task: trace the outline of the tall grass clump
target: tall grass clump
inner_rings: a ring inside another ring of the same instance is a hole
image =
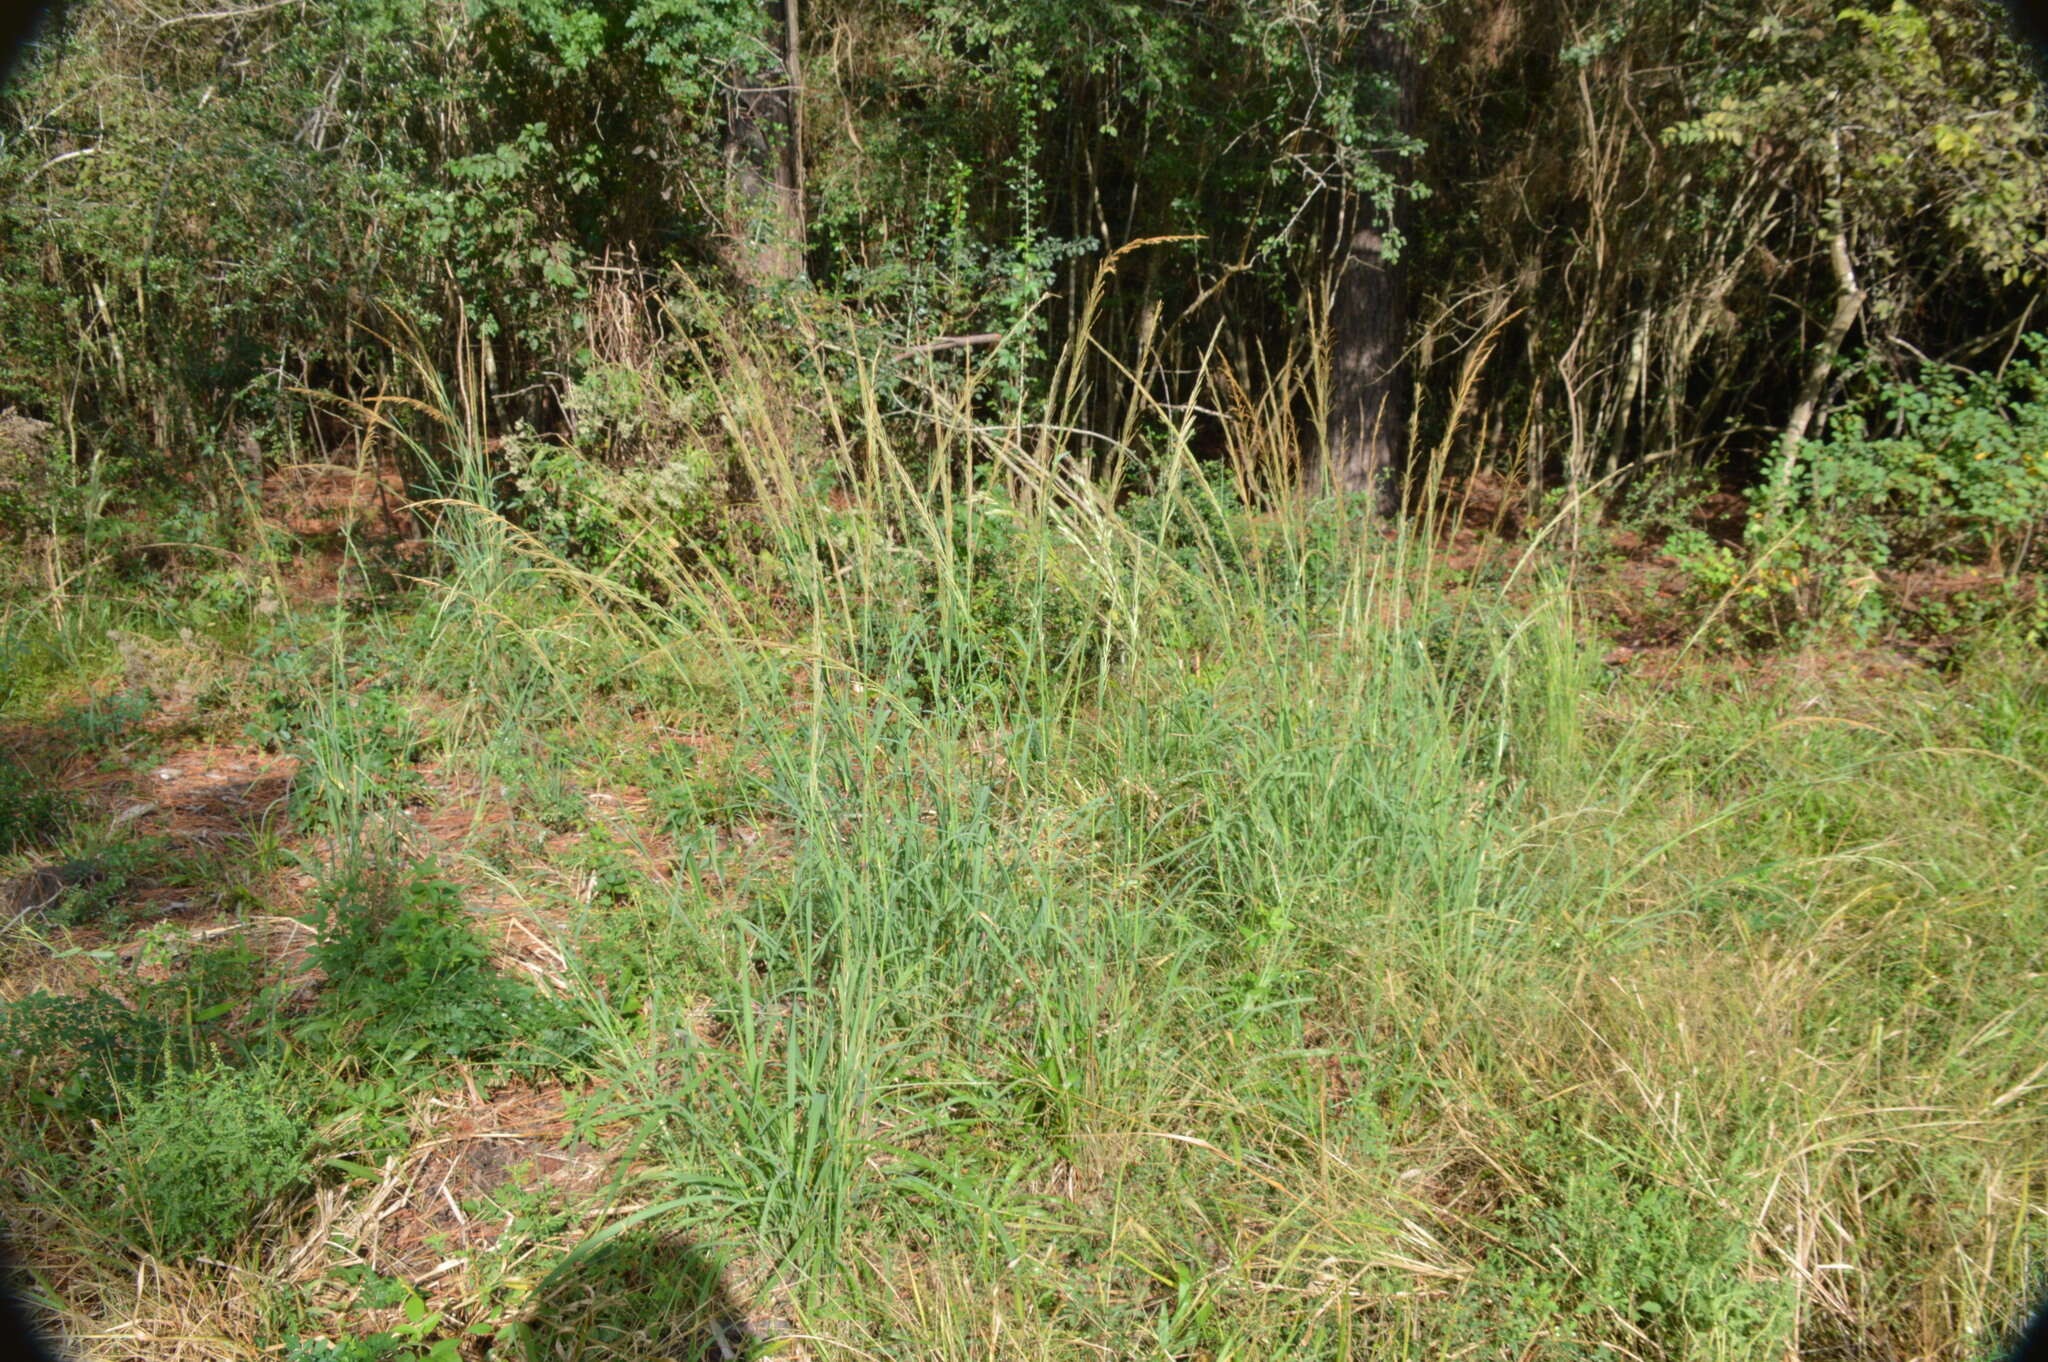
[[[634,1016],[605,1023],[606,1088],[643,1131],[647,1195],[635,1217],[760,1256],[787,1282],[811,1329],[862,1350],[1045,1355],[1424,1355],[1457,1348],[1531,1356],[1779,1357],[1801,1349],[1969,1355],[1964,1339],[1992,1336],[2035,1269],[2043,1171],[2027,1044],[2039,1008],[1993,981],[2024,977],[2043,920],[2030,699],[1992,655],[1947,685],[1984,698],[1962,711],[1931,690],[1696,679],[1661,688],[1612,676],[1564,578],[1444,592],[1430,542],[1330,506],[1248,505],[1226,471],[1184,462],[1120,513],[1117,490],[1039,453],[1026,424],[863,425],[864,464],[831,505],[783,494],[805,479],[768,392],[736,361],[725,402],[792,613],[761,613],[734,569],[696,565],[650,583],[554,557],[510,528],[472,530],[554,599],[490,640],[510,652],[588,625],[654,689],[722,672],[734,697],[725,737],[751,756],[749,819],[785,840],[787,856],[744,874],[729,905],[664,890],[672,926],[642,936]],[[962,412],[973,395],[947,392],[928,411]],[[665,976],[660,951],[696,964]]]

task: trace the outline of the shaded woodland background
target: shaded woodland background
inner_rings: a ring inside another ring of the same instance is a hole
[[[1480,472],[1509,487],[1502,522],[1606,508],[1632,492],[1653,510],[1718,491],[1752,502],[1712,534],[1673,518],[1679,558],[1705,585],[1774,580],[1752,612],[1775,620],[1854,616],[1869,570],[1961,556],[2014,572],[2031,559],[2048,487],[2037,308],[2048,228],[2042,89],[1995,7],[1970,3],[1707,5],[1546,0],[1459,5],[1033,1],[992,9],[937,0],[763,6],[750,0],[313,0],[166,11],[112,0],[72,6],[6,97],[0,221],[0,404],[63,433],[54,459],[12,474],[4,514],[18,536],[72,524],[104,540],[126,524],[218,520],[273,466],[365,458],[364,403],[397,422],[427,374],[475,361],[504,507],[566,548],[605,553],[576,504],[658,491],[689,538],[745,494],[705,390],[721,377],[699,342],[743,323],[762,337],[761,373],[785,391],[789,434],[827,483],[851,464],[845,432],[903,402],[933,367],[972,369],[968,419],[1024,420],[1042,455],[1146,482],[1177,439],[1230,472],[1252,502],[1301,486],[1398,499]],[[854,394],[871,378],[885,395],[873,413]]]

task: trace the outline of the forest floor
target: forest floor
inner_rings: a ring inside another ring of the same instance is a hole
[[[333,475],[265,493],[289,553],[228,607],[196,577],[172,592],[28,597],[8,611],[0,705],[0,1065],[13,1167],[0,1198],[35,1289],[82,1358],[289,1358],[1316,1357],[1985,1358],[2048,1251],[2047,967],[2048,689],[2036,643],[1991,624],[1849,646],[1720,647],[1655,536],[1622,530],[1573,556],[1533,557],[1482,494],[1434,548],[1361,542],[1321,579],[1180,578],[1113,647],[1058,593],[1074,558],[923,551],[940,575],[853,570],[778,589],[637,590],[476,537],[427,540],[341,513],[392,493]],[[1962,568],[1918,589],[1963,597],[1990,576]]]

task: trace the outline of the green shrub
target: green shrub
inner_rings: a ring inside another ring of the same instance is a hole
[[[1740,547],[1716,543],[1697,530],[1673,535],[1666,548],[1692,579],[1697,597],[1726,600],[1726,622],[1739,633],[1778,638],[1800,627],[1850,625],[1867,634],[1889,616],[1878,572],[1973,552],[2027,555],[2048,513],[2048,336],[2026,336],[2028,355],[1997,372],[1969,372],[1929,361],[1902,377],[1868,359],[1849,375],[1850,400],[1832,414],[1824,437],[1805,442],[1785,477],[1751,489],[1751,515]]]
[[[279,1075],[267,1069],[212,1068],[167,1074],[127,1110],[122,1121],[104,1127],[95,1153],[137,1241],[171,1257],[221,1254],[257,1216],[307,1179],[310,1141],[302,1106]]]
[[[1148,494],[1132,498],[1122,509],[1132,532],[1193,573],[1206,574],[1215,566],[1229,572],[1242,572],[1252,563],[1245,507],[1229,470],[1189,463],[1182,469],[1180,477]]]
[[[310,1019],[298,1029],[301,1040],[336,1040],[361,1057],[395,1068],[416,1062],[503,1062],[524,1044],[559,1059],[581,1051],[572,1014],[525,982],[499,974],[491,965],[489,952],[464,918],[458,890],[427,864],[393,879],[375,871],[358,871],[327,887],[316,907],[319,940],[310,957],[328,978]]]
[[[260,982],[260,960],[247,946],[237,942],[199,948],[180,932],[154,941],[145,936],[141,952],[154,978],[131,981],[128,1000],[100,988],[74,996],[38,992],[0,1007],[0,1073],[10,1088],[34,1106],[68,1118],[107,1119],[115,1111],[118,1092],[150,1087],[171,1070],[205,1063],[239,1045],[229,1030],[232,1011],[255,995]]]
[[[60,834],[69,814],[69,802],[45,780],[37,777],[12,761],[0,757],[0,855],[50,843]]]
[[[1749,1228],[1701,1197],[1662,1183],[1641,1185],[1619,1170],[1584,1170],[1566,1174],[1547,1200],[1527,1209],[1524,1224],[1509,1237],[1536,1267],[1512,1287],[1516,1311],[1531,1323],[1573,1321],[1579,1333],[1598,1330],[1600,1320],[1618,1318],[1630,1334],[1660,1344],[1666,1356],[1682,1356],[1709,1339],[1732,1351],[1713,1355],[1782,1357],[1793,1312],[1791,1283],[1753,1271]]]
[[[1929,362],[1908,380],[1892,377],[1871,363],[1857,378],[1862,394],[1831,417],[1826,437],[1803,452],[1797,489],[1797,505],[1832,524],[1837,540],[1877,563],[1911,561],[1958,545],[1998,552],[2048,517],[2048,372],[2040,362],[2048,353],[2048,338],[2034,333],[2026,338],[2030,357],[2011,362],[2003,372],[1972,373]]]
[[[933,542],[895,558],[897,571],[858,603],[856,648],[859,665],[926,705],[942,696],[977,693],[1029,704],[1046,704],[1062,687],[1091,677],[1109,653],[1107,598],[1101,572],[1079,549],[1026,522],[1005,497],[991,492],[959,505],[941,520]]]
[[[104,990],[71,996],[38,992],[0,1007],[0,1063],[12,1088],[30,1103],[59,1114],[98,1118],[112,1113],[118,1089],[149,1083],[164,1071],[170,1034],[161,1021],[146,1015]]]
[[[723,461],[703,437],[712,396],[707,389],[680,387],[656,371],[596,361],[568,385],[562,402],[572,430],[567,441],[544,438],[522,428],[504,441],[502,449],[510,488],[504,508],[553,552],[569,560],[599,568],[638,565],[660,577],[669,563],[705,558],[727,561]]]

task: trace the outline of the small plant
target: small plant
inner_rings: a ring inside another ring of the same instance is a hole
[[[118,1092],[147,1089],[172,1070],[211,1062],[223,1051],[234,1052],[239,1044],[228,1029],[231,1014],[256,995],[261,963],[248,947],[236,942],[202,948],[178,934],[145,938],[140,953],[151,977],[130,980],[126,999],[102,988],[68,996],[39,991],[0,1007],[0,1078],[33,1105],[61,1116],[104,1120],[115,1112]]]
[[[594,827],[574,849],[570,859],[579,879],[578,896],[594,907],[614,907],[632,902],[647,883],[647,875],[626,846],[621,845],[616,836],[600,825]]]
[[[721,459],[699,438],[709,394],[678,389],[660,375],[600,362],[569,384],[563,402],[574,431],[567,441],[542,438],[523,428],[506,439],[502,449],[511,487],[505,508],[555,554],[600,569],[638,561],[660,576],[665,561],[707,556],[725,561]]]
[[[1557,1265],[1516,1283],[1515,1296],[1532,1320],[1553,1311],[1584,1329],[1602,1317],[1618,1317],[1630,1332],[1665,1345],[1674,1357],[1705,1338],[1744,1342],[1781,1337],[1791,1316],[1792,1294],[1786,1280],[1750,1270],[1749,1228],[1680,1188],[1662,1184],[1637,1185],[1622,1171],[1586,1169],[1566,1174],[1549,1200],[1527,1209],[1526,1226],[1516,1236],[1532,1261]]]
[[[337,1040],[355,1053],[393,1069],[415,1062],[504,1061],[524,1042],[559,1056],[580,1050],[569,1011],[522,981],[501,975],[492,967],[487,949],[464,919],[458,889],[426,864],[394,877],[375,871],[357,871],[330,886],[320,897],[315,919],[320,936],[310,958],[328,977],[311,1018],[298,1029],[301,1040]]]
[[[78,750],[84,752],[100,752],[123,741],[148,718],[155,706],[155,699],[147,690],[124,690],[104,699],[95,698],[71,708],[56,718],[52,726]]]
[[[61,864],[43,872],[50,889],[44,914],[48,920],[69,926],[100,924],[125,925],[148,915],[148,906],[136,903],[136,891],[159,883],[173,845],[168,837],[154,836],[115,840],[94,839]]]
[[[307,700],[317,680],[316,654],[285,636],[261,639],[251,651],[250,682],[260,696],[243,730],[245,737],[272,753],[285,750],[300,738],[312,713]]]
[[[59,835],[70,814],[70,803],[45,780],[36,777],[13,761],[0,756],[0,855],[49,843]]]
[[[1130,500],[1122,510],[1132,531],[1192,572],[1208,574],[1214,566],[1228,572],[1241,572],[1251,564],[1251,554],[1245,522],[1245,508],[1229,471],[1188,463],[1179,481]]]
[[[443,1331],[444,1312],[432,1309],[413,1288],[396,1279],[376,1278],[368,1282],[358,1304],[367,1309],[399,1308],[403,1319],[392,1328],[367,1335],[337,1340],[315,1338],[294,1340],[285,1351],[286,1362],[457,1362],[462,1355],[456,1337],[435,1337]],[[471,1329],[472,1336],[491,1331]]]
[[[121,1122],[103,1127],[96,1156],[140,1241],[160,1253],[177,1257],[221,1254],[270,1206],[307,1180],[309,1140],[302,1107],[280,1075],[272,1070],[217,1067],[167,1074],[126,1111]]]
[[[60,1115],[97,1118],[112,1114],[118,1089],[148,1085],[165,1070],[172,1037],[166,1025],[103,989],[73,996],[39,992],[0,1007],[0,1072],[5,1072],[10,1086],[33,1105]]]

